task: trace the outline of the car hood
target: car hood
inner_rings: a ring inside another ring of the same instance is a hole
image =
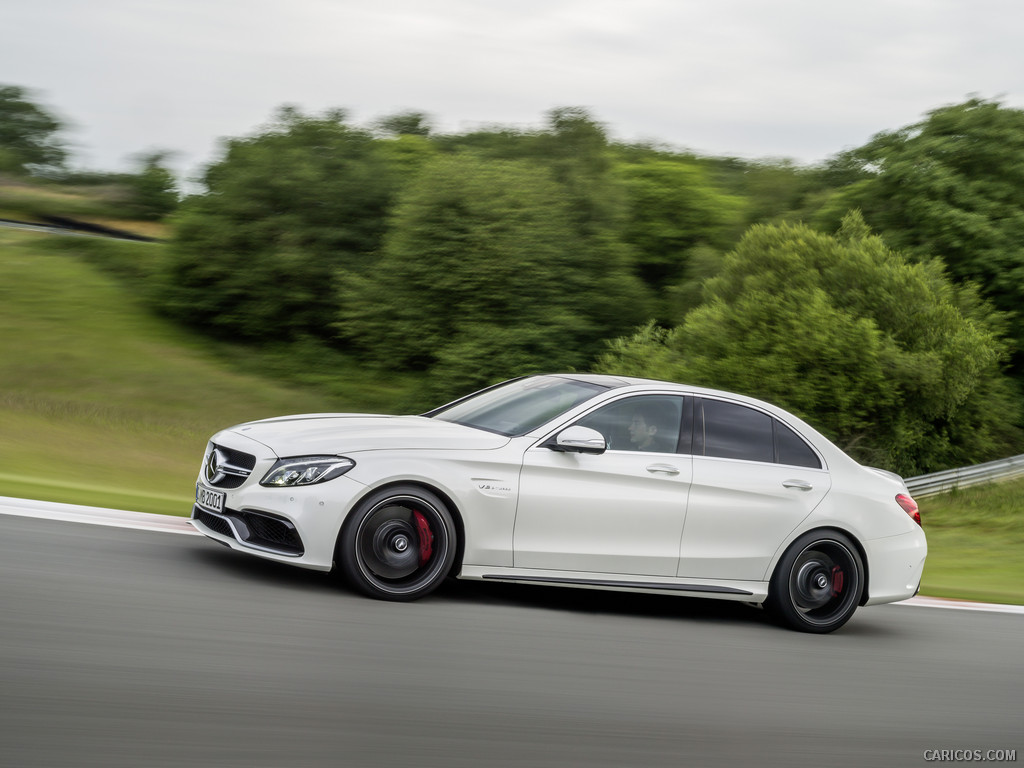
[[[262,443],[280,457],[311,455],[332,455],[371,450],[401,450],[406,449],[453,450],[462,449],[481,450],[496,449],[508,443],[510,438],[478,429],[418,416],[391,416],[356,414],[309,414],[270,419],[242,424],[227,430]]]

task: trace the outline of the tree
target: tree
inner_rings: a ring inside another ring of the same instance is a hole
[[[996,102],[973,98],[963,103],[933,110],[924,121],[893,132],[881,133],[866,145],[841,156],[833,163],[851,182],[830,200],[815,220],[822,226],[830,226],[851,208],[861,209],[867,222],[891,244],[918,259],[940,257],[956,279],[974,281],[997,308],[1009,314],[1012,338],[1017,342],[1017,370],[1024,370],[1024,219],[1024,111],[1005,107]]]
[[[827,236],[802,225],[761,225],[753,227],[724,262],[721,274],[705,283],[705,301],[672,331],[646,326],[631,338],[615,340],[600,363],[604,370],[674,379],[746,393],[772,401],[804,417],[861,460],[909,474],[993,458],[1020,444],[1019,417],[1009,384],[998,368],[1006,352],[990,310],[968,289],[957,289],[935,261],[912,264],[869,231],[859,215],[850,215],[836,236]]]
[[[378,264],[366,275],[345,274],[340,281],[341,333],[380,361],[392,367],[430,369],[434,385],[431,397],[443,397],[517,373],[570,367],[584,363],[609,331],[608,306],[618,305],[618,332],[643,319],[642,299],[630,294],[631,284],[623,269],[598,258],[583,246],[562,188],[543,167],[523,162],[485,160],[465,154],[438,158],[427,166],[399,199]]]
[[[662,289],[683,277],[692,250],[699,245],[724,248],[730,245],[734,230],[743,212],[743,202],[740,198],[724,194],[713,187],[700,165],[682,158],[656,156],[618,164],[617,171],[624,184],[629,202],[629,215],[625,230],[625,240],[633,246],[638,273],[651,288]]]
[[[125,180],[130,192],[129,206],[132,214],[144,219],[160,219],[172,212],[178,205],[178,190],[174,174],[163,165],[171,153],[164,151],[155,151],[141,155],[138,160],[142,168],[135,174],[126,175]]]
[[[167,313],[215,333],[235,338],[285,340],[304,335],[330,339],[337,307],[333,281],[339,267],[359,272],[379,246],[395,185],[391,163],[379,154],[374,140],[367,132],[345,125],[343,112],[332,112],[320,117],[307,117],[286,106],[268,129],[254,137],[229,141],[224,158],[205,171],[206,193],[187,199],[178,218],[166,268],[159,290],[161,306]]]
[[[801,220],[808,208],[816,209],[815,200],[842,183],[831,168],[800,166],[787,159],[748,160],[728,158],[703,158],[701,162],[714,182],[728,193],[742,198],[745,202],[743,228],[756,223],[776,223]]]
[[[31,94],[23,88],[0,84],[0,171],[19,173],[31,173],[49,169],[61,169],[67,157],[66,150],[59,141],[58,135],[63,126],[59,120],[46,110],[30,100]]]
[[[396,137],[403,136],[413,136],[428,137],[431,132],[430,118],[426,113],[415,111],[405,111],[381,118],[374,123],[375,128],[385,134]]]

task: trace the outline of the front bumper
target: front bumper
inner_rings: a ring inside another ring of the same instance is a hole
[[[200,486],[225,494],[224,510],[220,511],[195,504],[192,510],[192,524],[201,533],[236,550],[269,559],[315,570],[328,571],[332,569],[336,544],[344,519],[357,499],[365,490],[364,486],[343,476],[323,483],[306,487],[268,488],[258,485],[262,473],[254,472],[252,477],[237,489],[213,488],[199,479]]]
[[[210,531],[233,539],[249,548],[287,557],[301,557],[305,552],[304,546],[296,528],[291,522],[279,517],[257,512],[226,509],[222,512],[214,512],[196,504],[193,508],[191,517],[196,527],[204,532]],[[200,529],[201,524],[206,530]]]

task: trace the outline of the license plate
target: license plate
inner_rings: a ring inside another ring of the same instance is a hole
[[[225,494],[222,492],[210,490],[198,484],[196,485],[196,501],[198,505],[215,512],[224,512]]]

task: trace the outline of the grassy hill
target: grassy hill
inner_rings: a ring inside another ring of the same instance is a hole
[[[127,284],[82,259],[101,242],[109,242],[121,263],[133,257],[142,271],[160,255],[160,244],[114,242],[0,229],[0,495],[59,501],[174,514],[189,513],[194,480],[208,436],[220,428],[246,420],[296,412],[389,410],[401,397],[402,383],[383,387],[358,370],[310,370],[318,386],[289,386],[258,372],[262,364],[273,366],[274,358],[262,359],[244,348],[213,344],[150,314]]]
[[[46,223],[53,217],[107,227],[140,236],[158,239],[167,236],[168,228],[164,223],[155,221],[126,220],[123,215],[125,192],[123,186],[113,183],[78,186],[60,183],[21,179],[0,174],[0,218],[32,223]]]

